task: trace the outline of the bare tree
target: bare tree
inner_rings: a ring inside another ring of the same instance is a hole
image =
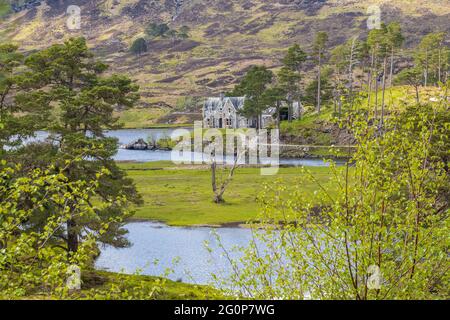
[[[234,157],[233,165],[230,170],[226,179],[220,182],[217,177],[217,159],[214,150],[211,155],[211,170],[212,184],[212,188],[214,195],[214,203],[220,204],[225,202],[223,196],[226,190],[233,178],[235,171],[239,165],[240,156],[237,153]],[[226,161],[224,161],[224,167],[226,167]]]

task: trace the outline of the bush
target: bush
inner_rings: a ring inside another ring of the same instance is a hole
[[[147,44],[144,38],[139,38],[135,40],[130,48],[130,51],[134,54],[139,56],[140,55],[148,51]]]
[[[353,157],[352,162],[343,167],[332,166],[333,176],[329,184],[319,184],[314,197],[307,197],[302,191],[302,182],[291,187],[281,183],[266,185],[259,199],[263,207],[261,217],[263,231],[255,230],[256,239],[248,248],[242,249],[244,256],[238,261],[232,261],[235,272],[230,278],[224,280],[223,284],[244,296],[261,299],[448,299],[449,278],[448,267],[448,250],[449,206],[448,199],[449,179],[447,165],[440,148],[448,143],[448,123],[439,124],[440,105],[428,108],[418,108],[413,112],[406,112],[388,120],[382,132],[363,117],[350,115],[352,128],[357,141],[357,150]],[[281,223],[274,217],[286,217]],[[316,181],[315,176],[309,175],[309,180]],[[337,187],[339,192],[329,192]]]

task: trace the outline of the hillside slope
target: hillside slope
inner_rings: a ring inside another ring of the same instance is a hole
[[[161,108],[161,113],[176,106],[179,99],[184,96],[203,96],[216,94],[232,86],[251,64],[264,64],[275,69],[279,64],[279,60],[288,46],[298,41],[308,51],[316,31],[325,30],[330,34],[330,47],[339,44],[353,35],[366,36],[367,6],[374,4],[380,5],[383,22],[400,21],[408,39],[406,46],[415,45],[421,36],[432,31],[450,31],[450,3],[446,0],[397,0],[383,1],[361,0],[150,0],[46,0],[36,7],[7,15],[0,22],[0,37],[18,44],[26,51],[42,48],[70,37],[83,35],[87,38],[90,46],[111,65],[111,72],[127,73],[138,81],[142,89],[142,107]],[[149,52],[137,58],[129,52],[130,43],[139,36],[144,36],[144,29],[150,23],[167,23],[173,30],[185,25],[190,27],[190,38],[183,40],[158,39],[148,41]],[[81,9],[81,30],[69,30],[66,26],[67,15],[66,10],[69,5],[78,5]]]

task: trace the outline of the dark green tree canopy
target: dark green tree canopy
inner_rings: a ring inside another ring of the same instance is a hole
[[[387,55],[387,51],[389,48],[389,43],[387,34],[388,32],[386,25],[383,22],[380,29],[373,29],[369,32],[367,40],[367,43],[369,48],[374,55],[382,58],[386,56]]]
[[[99,230],[103,221],[116,217],[118,221],[122,221],[129,201],[139,204],[141,200],[132,182],[117,166],[112,158],[117,153],[118,140],[104,136],[104,129],[115,129],[120,127],[113,113],[116,107],[129,108],[139,99],[138,86],[125,75],[102,76],[108,67],[95,59],[84,38],[75,38],[30,55],[25,60],[24,71],[18,74],[15,81],[21,86],[21,91],[14,93],[15,106],[21,110],[27,107],[30,115],[42,113],[47,121],[40,122],[41,129],[47,129],[52,139],[52,144],[36,144],[24,146],[17,151],[10,151],[9,160],[24,164],[23,170],[50,164],[58,171],[62,170],[69,181],[86,181],[86,183],[99,183],[95,193],[95,201],[103,201],[114,204],[95,211],[96,215],[87,219],[77,215],[77,204],[76,200],[71,204],[73,216],[68,222],[65,234],[58,235],[67,241],[68,250],[72,252],[77,251],[79,241],[83,238],[83,232]],[[107,233],[102,234],[100,241],[120,246],[127,243],[123,236],[125,232],[121,227],[122,223],[112,223]],[[45,220],[55,212],[54,208],[49,208],[33,218],[32,223],[26,225],[30,228],[38,228],[45,224]],[[31,122],[18,117],[15,113],[8,116],[25,127]],[[104,169],[108,175],[98,175]]]
[[[307,58],[307,54],[301,49],[300,45],[296,44],[289,48],[287,53],[283,59],[282,61],[283,65],[291,70],[295,71],[299,71],[302,65],[306,60]]]
[[[20,144],[22,140],[34,134],[35,131],[43,128],[48,120],[48,104],[50,100],[49,94],[39,88],[39,77],[28,72],[24,71],[24,56],[18,52],[18,47],[10,44],[0,44],[0,121],[2,125],[0,132],[0,155],[4,152],[4,146],[16,146]]]
[[[144,38],[140,37],[133,41],[131,48],[130,46],[130,51],[134,54],[139,56],[140,55],[148,51],[147,43],[146,42]]]
[[[262,102],[261,104],[263,94],[273,80],[274,75],[272,71],[268,69],[264,66],[252,66],[242,80],[235,88],[232,93],[232,95],[245,95],[246,99],[242,113],[247,116],[252,116],[256,117],[260,116],[262,112],[265,108]]]
[[[166,34],[170,29],[168,25],[164,23],[159,24],[153,23],[151,23],[146,29],[145,31],[148,36],[154,38],[160,37],[164,37]]]
[[[326,48],[328,40],[328,35],[326,32],[322,31],[321,31],[316,34],[313,45],[313,49],[314,55],[318,56],[323,57],[324,52]]]

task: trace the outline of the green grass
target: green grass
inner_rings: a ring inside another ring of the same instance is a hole
[[[386,112],[388,113],[396,111],[403,111],[407,105],[412,105],[416,104],[416,96],[415,89],[411,86],[395,86],[391,88],[386,88],[385,93],[385,98]],[[436,87],[429,86],[427,87],[419,87],[419,97],[421,103],[429,103],[431,98],[437,98],[445,93],[441,89]],[[382,92],[381,88],[378,92],[378,112],[381,112],[382,96]],[[376,93],[372,91],[371,96],[371,110],[374,109]],[[368,100],[367,98],[362,101],[361,105],[363,108],[367,108]]]
[[[158,118],[164,114],[162,110],[158,109],[148,108],[143,109],[136,108],[132,108],[134,109],[126,110],[121,112],[117,112],[115,116],[119,116],[119,122],[123,124],[124,128],[145,128],[150,126],[155,123]]]
[[[133,291],[131,290],[142,288],[146,291],[150,291],[156,286],[161,286],[161,289],[155,293],[153,299],[160,300],[192,300],[215,299],[223,298],[219,293],[219,292],[207,286],[193,285],[150,276],[138,275],[129,275],[100,271],[84,272],[83,275],[83,285],[86,290],[92,289],[109,290],[113,285],[121,287],[122,290]]]
[[[177,167],[172,164],[160,163],[142,164],[126,163],[120,165],[135,182],[139,191],[143,196],[145,204],[137,209],[135,219],[146,219],[162,221],[170,225],[181,226],[204,225],[221,225],[231,223],[241,223],[257,219],[260,208],[257,202],[257,196],[262,190],[264,184],[270,184],[279,179],[288,186],[296,184],[302,174],[300,168],[281,168],[277,176],[261,176],[259,168],[238,168],[234,178],[224,195],[226,203],[220,205],[213,202],[210,171],[206,166],[196,167]],[[330,174],[330,169],[324,167],[312,168],[310,170],[321,183],[327,182]],[[319,186],[315,183],[302,181],[302,189],[307,194],[312,194]],[[227,175],[229,171],[224,171],[223,176]]]
[[[7,15],[10,12],[11,8],[9,2],[5,0],[0,0],[0,19]]]
[[[144,128],[177,127],[186,126],[186,124],[174,124],[168,125],[162,124],[158,124],[157,121],[160,117],[166,115],[168,112],[168,110],[161,108],[135,108],[127,110],[120,112],[116,112],[115,115],[119,117],[119,122],[122,123],[124,128],[129,129],[140,128]]]
[[[219,291],[207,286],[199,285],[187,284],[157,277],[141,275],[129,275],[96,270],[85,270],[82,274],[82,287],[80,292],[73,293],[67,298],[72,299],[91,299],[93,291],[101,294],[94,299],[100,299],[110,300],[115,298],[113,297],[104,296],[104,293],[113,291],[122,293],[139,291],[147,293],[154,292],[152,296],[144,296],[143,299],[160,300],[194,300],[217,299],[226,299]],[[49,300],[60,299],[57,297],[42,293],[37,293],[26,297],[27,300]]]
[[[330,108],[324,108],[320,114],[314,111],[309,111],[304,114],[300,119],[290,122],[286,121],[281,122],[280,129],[281,133],[283,134],[300,135],[298,134],[304,135],[306,131],[314,130],[314,135],[318,134],[317,129],[320,129],[322,123],[328,123],[332,121],[333,117],[333,110]]]

